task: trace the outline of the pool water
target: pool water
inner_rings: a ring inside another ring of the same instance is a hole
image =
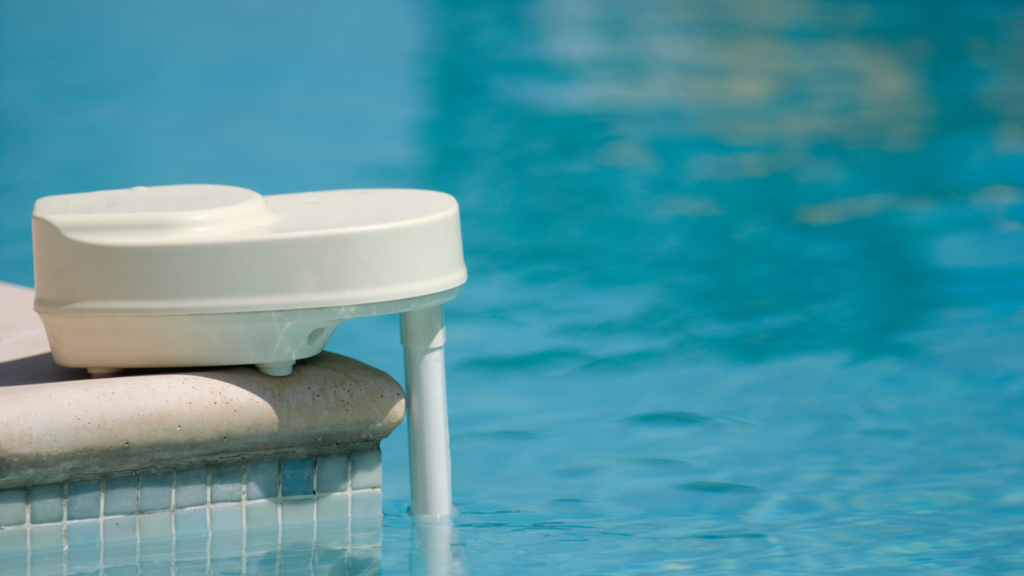
[[[720,574],[891,574],[895,573],[1012,574],[1024,571],[1024,100],[1024,11],[1016,2],[844,2],[813,0],[463,2],[453,1],[316,2],[3,3],[0,14],[0,281],[32,284],[29,214],[37,196],[129,186],[200,182],[233,184],[268,193],[365,186],[404,186],[447,190],[460,200],[470,282],[447,308],[449,404],[455,498],[454,570],[472,574]],[[384,443],[383,574],[423,571],[419,534],[409,518],[405,426]],[[327,348],[380,366],[401,381],[401,354],[395,317],[354,320],[340,328]]]

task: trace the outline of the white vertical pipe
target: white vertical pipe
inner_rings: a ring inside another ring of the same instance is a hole
[[[415,519],[413,535],[413,539],[418,541],[419,546],[414,545],[410,547],[410,575],[415,576],[451,576],[462,572],[453,556],[452,544],[453,540],[453,528],[451,516],[440,516],[434,517],[420,516]]]
[[[401,314],[401,337],[405,352],[405,362],[412,504],[412,512],[416,515],[446,516],[452,514],[451,475],[444,358],[445,331],[442,305]]]

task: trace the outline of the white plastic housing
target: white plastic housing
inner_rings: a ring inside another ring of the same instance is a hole
[[[290,363],[319,353],[335,328],[347,318],[400,312],[435,306],[453,298],[466,280],[457,201],[449,195],[433,191],[398,189],[361,189],[300,193],[265,197],[242,188],[205,184],[115,190],[47,197],[37,200],[32,218],[36,289],[35,308],[44,322],[56,362],[65,366],[104,369],[256,364],[269,373],[285,374]]]

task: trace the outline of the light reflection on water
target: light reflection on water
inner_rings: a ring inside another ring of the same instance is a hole
[[[469,573],[876,572],[940,570],[1006,574],[1022,571],[1024,375],[1020,358],[1024,246],[1024,13],[1012,2],[696,2],[534,2],[483,4],[444,0],[416,6],[397,1],[358,14],[375,33],[362,35],[338,7],[294,17],[319,44],[314,56],[300,26],[273,24],[282,6],[232,7],[273,35],[277,56],[226,47],[199,31],[195,46],[235,63],[226,75],[202,59],[171,59],[157,67],[171,80],[148,80],[127,96],[104,78],[48,93],[47,106],[29,106],[46,72],[28,65],[42,57],[5,48],[17,64],[3,82],[6,133],[31,135],[30,147],[4,144],[0,193],[22,212],[4,214],[1,279],[29,283],[27,207],[40,194],[141,184],[212,180],[275,193],[337,186],[404,185],[447,190],[461,202],[470,284],[449,307],[449,387],[456,516],[451,559]],[[408,501],[405,431],[385,441],[384,573],[423,571],[439,558],[423,553],[437,538],[417,536],[405,511]],[[328,347],[402,375],[395,321],[386,317],[345,323]],[[165,126],[203,113],[206,147],[196,153],[189,132]],[[244,48],[257,43],[230,26],[230,12],[209,16]],[[359,42],[331,41],[321,21],[349,27]],[[190,17],[173,11],[162,15],[173,30],[188,30]],[[139,109],[153,114],[138,126],[117,119]],[[192,108],[161,99],[161,88],[172,87]],[[90,153],[56,147],[66,140],[92,145]],[[216,106],[200,95],[212,81]],[[154,54],[177,50],[141,43]],[[57,55],[72,50],[53,39]]]

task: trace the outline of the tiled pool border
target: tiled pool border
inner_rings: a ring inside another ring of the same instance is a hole
[[[210,535],[240,534],[244,543],[249,540],[247,532],[279,533],[290,528],[318,533],[321,524],[335,525],[352,520],[379,520],[381,513],[381,479],[380,450],[293,460],[273,460],[236,465],[119,477],[0,491],[0,554],[6,555],[24,550],[67,549],[135,544],[137,551],[145,540],[160,539],[181,540]],[[354,543],[349,534],[344,543],[337,542],[338,547],[380,546],[376,538]]]

